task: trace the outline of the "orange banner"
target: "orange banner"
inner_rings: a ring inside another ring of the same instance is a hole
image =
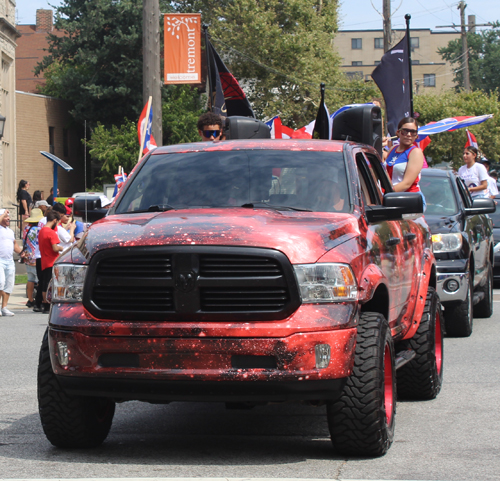
[[[201,83],[201,32],[200,28],[201,18],[201,14],[164,14],[164,84],[173,84]]]

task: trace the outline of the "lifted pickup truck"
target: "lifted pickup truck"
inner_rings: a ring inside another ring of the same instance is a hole
[[[342,141],[233,140],[160,147],[142,160],[128,180],[106,217],[92,224],[82,239],[61,256],[54,268],[51,312],[40,355],[38,378],[39,410],[44,431],[51,444],[65,448],[97,446],[104,441],[111,427],[116,402],[131,400],[168,403],[174,401],[219,401],[234,404],[297,401],[326,406],[333,447],[340,453],[373,456],[384,455],[393,441],[397,396],[416,399],[433,399],[441,389],[443,367],[442,324],[436,286],[436,272],[429,232],[422,216],[422,200],[419,194],[394,193],[376,150],[366,145]]]

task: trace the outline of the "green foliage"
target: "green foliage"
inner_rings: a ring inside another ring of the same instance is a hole
[[[463,91],[456,93],[452,91],[438,95],[419,95],[414,98],[415,110],[420,113],[419,122],[423,124],[455,116],[473,116],[493,113],[494,117],[481,124],[474,126],[469,129],[476,137],[480,149],[486,157],[493,161],[498,161],[498,152],[500,152],[500,103],[497,90],[487,93],[477,90],[467,93]],[[466,135],[466,130],[462,128],[455,131],[432,135],[430,144],[425,150],[425,155],[433,158],[433,164],[443,161],[452,161],[453,168],[457,169],[463,164],[462,153],[467,140]]]
[[[203,112],[200,97],[196,90],[192,90],[188,85],[173,85],[164,87],[163,92],[162,113],[163,131],[163,144],[167,145],[197,141],[200,141],[196,125],[199,117]]]
[[[41,89],[42,93],[69,100],[73,103],[72,115],[79,122],[86,120],[92,123],[100,122],[106,125],[120,122],[125,117],[133,118],[139,114],[142,101],[142,0],[122,0],[118,1],[104,0],[64,0],[61,6],[57,8],[54,27],[66,33],[62,38],[49,33],[48,56],[44,57],[35,70],[35,75],[43,72],[48,84]]]
[[[137,162],[140,148],[138,141],[137,128],[137,124],[125,118],[123,124],[119,126],[112,126],[108,128],[99,123],[92,133],[91,138],[88,142],[90,155],[102,165],[99,178],[95,179],[95,183],[113,183],[114,179],[113,175],[118,173],[118,167],[121,165],[128,174]]]
[[[175,3],[181,12],[201,12],[203,23],[208,24],[213,43],[228,68],[239,81],[248,97],[258,118],[269,118],[279,113],[284,124],[293,127],[301,127],[315,119],[320,101],[320,82],[326,83],[325,104],[332,110],[350,102],[355,98],[363,101],[372,97],[377,91],[372,87],[366,88],[363,82],[350,83],[339,71],[340,60],[332,48],[332,39],[337,28],[338,0],[240,0],[236,2],[229,0],[182,0]]]
[[[477,33],[467,33],[467,40],[469,52],[469,70],[470,84],[472,89],[481,89],[488,92],[495,90],[498,86],[498,66],[500,62],[500,22],[493,23],[493,28],[484,30]],[[463,85],[463,60],[461,39],[450,41],[448,46],[438,50],[443,59],[451,62],[456,69],[454,80],[459,90]]]

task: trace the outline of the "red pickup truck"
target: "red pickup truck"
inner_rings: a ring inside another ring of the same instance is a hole
[[[51,313],[41,349],[38,376],[39,413],[47,439],[56,446],[66,448],[97,446],[104,441],[111,427],[116,402],[135,400],[169,403],[175,401],[214,401],[249,405],[293,400],[326,406],[332,442],[339,453],[374,456],[385,454],[394,439],[396,392],[400,398],[433,399],[441,388],[443,351],[440,303],[436,293],[436,270],[428,228],[422,216],[422,198],[417,194],[394,192],[375,148],[350,141],[234,140],[160,147],[143,159],[130,177],[106,216],[92,225],[81,240],[62,255],[54,267]]]

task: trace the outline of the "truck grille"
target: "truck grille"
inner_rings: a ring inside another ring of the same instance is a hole
[[[163,247],[146,247],[106,249],[96,254],[89,267],[84,294],[84,306],[97,318],[124,320],[161,320],[176,321],[195,320],[212,321],[257,319],[262,320],[275,320],[287,318],[301,303],[292,267],[286,256],[280,252],[269,249],[189,246]]]

